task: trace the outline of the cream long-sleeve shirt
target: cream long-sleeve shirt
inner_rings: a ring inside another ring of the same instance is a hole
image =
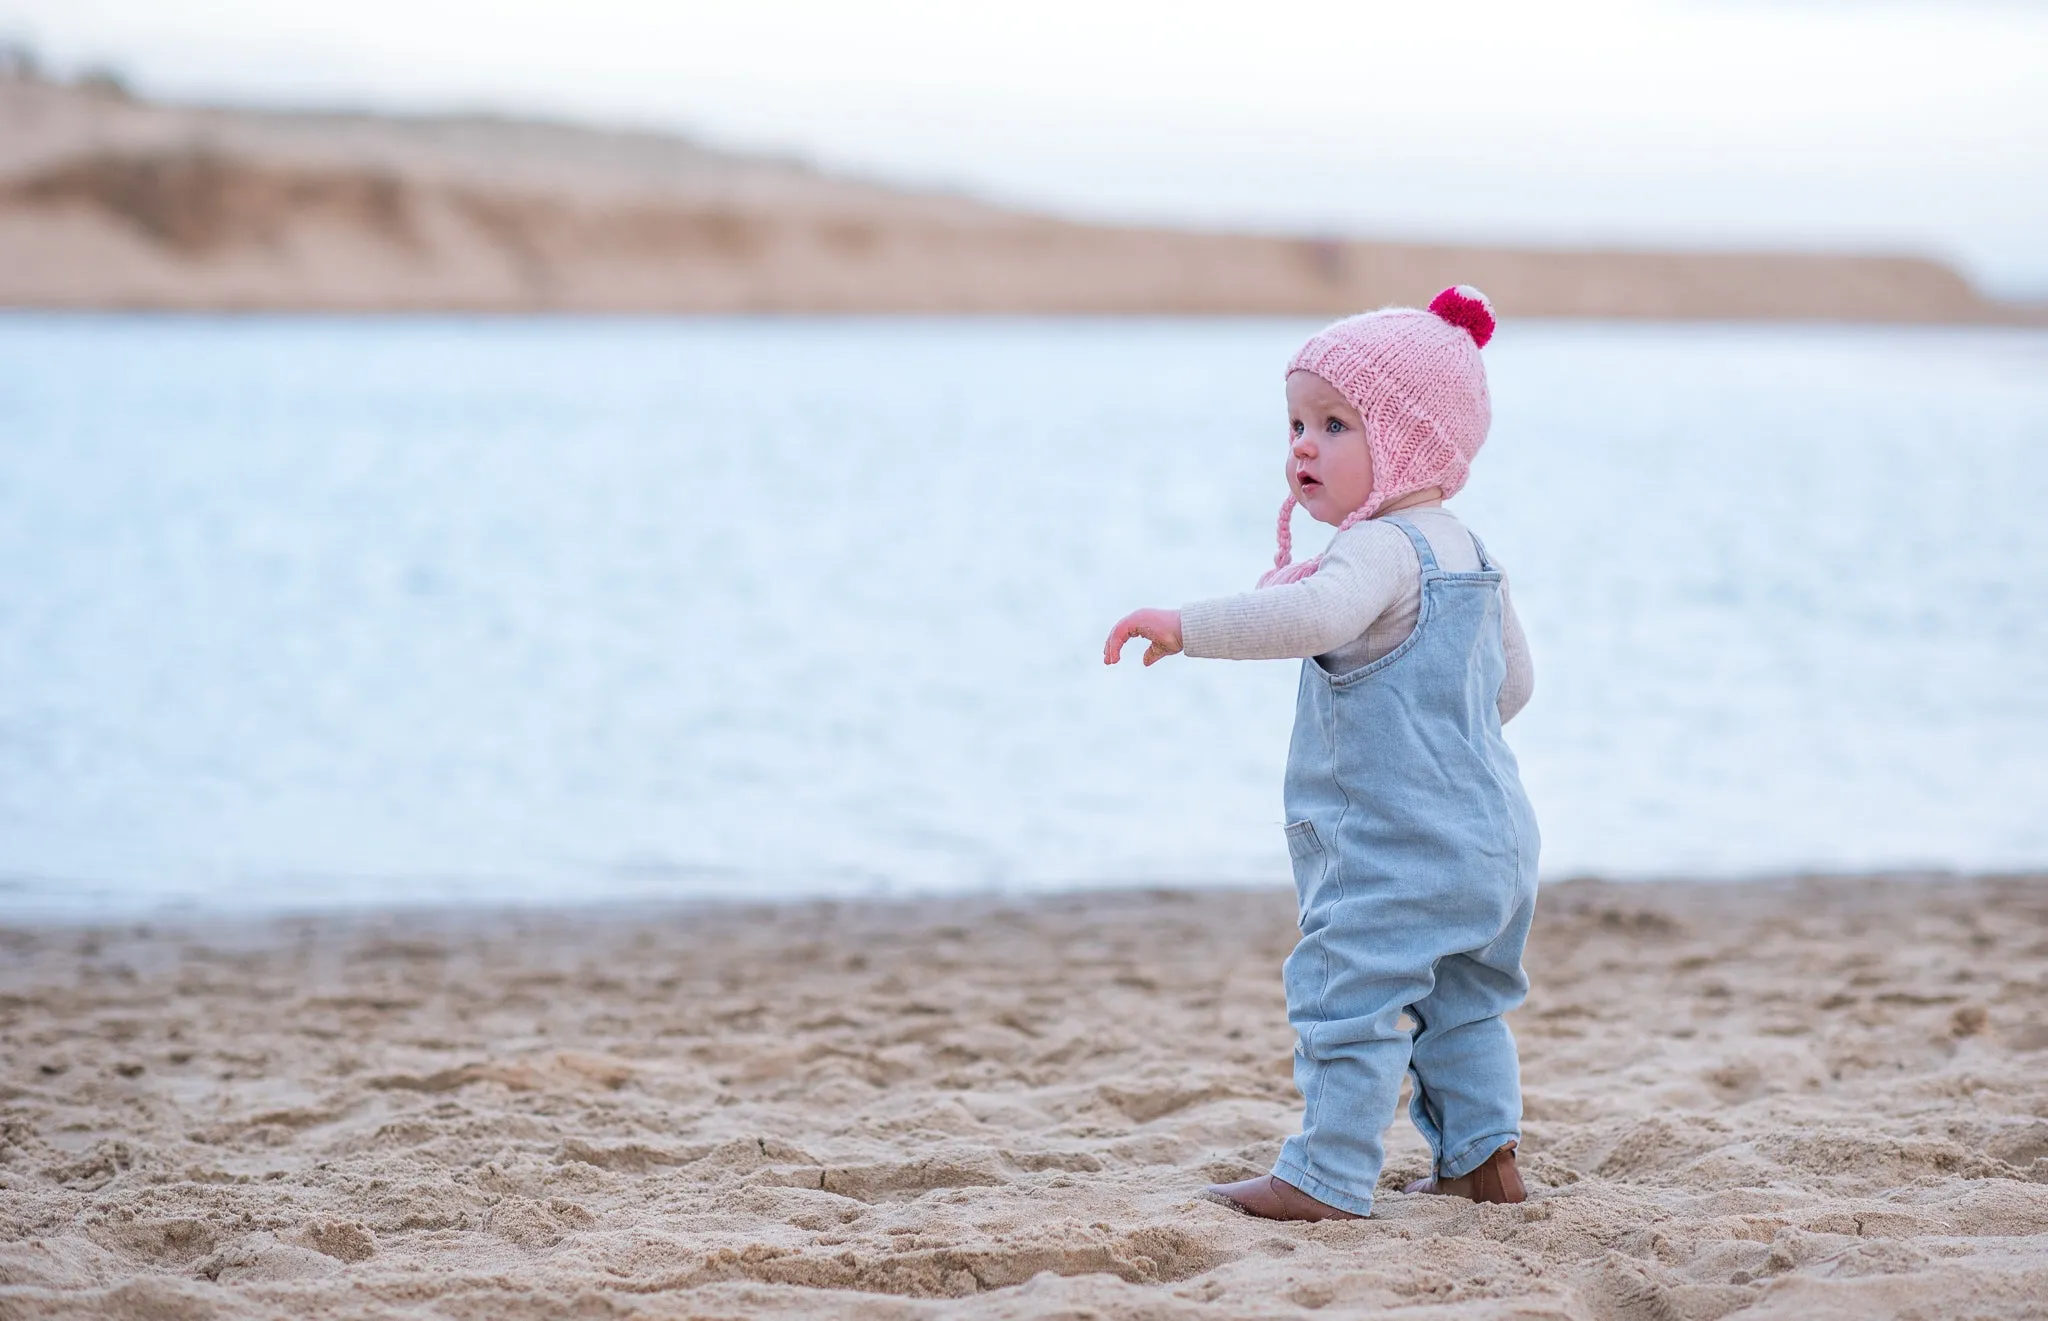
[[[1401,528],[1378,519],[1362,521],[1333,538],[1316,573],[1299,582],[1191,603],[1180,610],[1183,647],[1189,657],[1251,660],[1313,657],[1329,671],[1341,674],[1389,654],[1413,632],[1420,609],[1420,562],[1413,546]],[[1451,511],[1437,504],[1399,511],[1426,537],[1440,566],[1448,572],[1474,572],[1480,564],[1471,534]],[[1507,670],[1497,702],[1501,720],[1506,723],[1526,705],[1533,690],[1533,670],[1527,642],[1503,581],[1503,645]]]

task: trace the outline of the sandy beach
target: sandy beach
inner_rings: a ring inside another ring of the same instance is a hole
[[[1382,1314],[1469,1318],[2030,1317],[2048,1292],[2048,877],[1970,880],[1840,879],[1732,885],[1561,883],[1547,889],[1530,961],[1536,991],[1517,1021],[1527,1082],[1529,1204],[1501,1208],[1391,1192],[1424,1169],[1424,1148],[1400,1120],[1374,1220],[1309,1226],[1260,1223],[1198,1196],[1201,1184],[1261,1170],[1296,1120],[1277,968],[1294,935],[1288,891],[1188,891],[575,913],[417,914],[5,930],[0,990],[0,1317],[1243,1317]]]
[[[7,1317],[785,1317],[1438,1315],[1458,1317],[2037,1317],[2048,1291],[2048,882],[1808,881],[1778,885],[1555,885],[1529,959],[1537,986],[1518,1023],[1528,1081],[1528,1205],[1484,1206],[1390,1192],[1424,1168],[1420,1139],[1399,1123],[1376,1218],[1352,1225],[1267,1225],[1196,1196],[1200,1184],[1259,1170],[1295,1120],[1276,968],[1293,932],[1287,891],[1111,893],[1062,897],[509,915],[373,915],[255,925],[8,929],[0,1087],[0,1315]]]

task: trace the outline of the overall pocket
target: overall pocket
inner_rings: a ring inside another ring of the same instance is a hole
[[[1302,820],[1285,825],[1284,831],[1297,892],[1298,925],[1305,925],[1312,895],[1319,885],[1325,865],[1325,850],[1312,821]]]

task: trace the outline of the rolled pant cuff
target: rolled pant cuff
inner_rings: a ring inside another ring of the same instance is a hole
[[[1511,1142],[1519,1142],[1519,1133],[1511,1130],[1481,1137],[1467,1143],[1456,1152],[1441,1158],[1438,1163],[1439,1177],[1456,1178],[1471,1173],[1502,1147]]]
[[[1372,1199],[1370,1195],[1361,1197],[1329,1183],[1290,1161],[1282,1160],[1277,1162],[1271,1173],[1285,1182],[1329,1205],[1363,1216],[1371,1215]]]

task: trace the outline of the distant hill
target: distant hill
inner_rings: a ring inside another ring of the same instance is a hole
[[[143,103],[109,80],[68,87],[19,71],[0,77],[0,306],[60,308],[717,312],[744,311],[1246,313],[1327,315],[1424,298],[1450,282],[1479,284],[1506,315],[1962,322],[2040,320],[2035,312],[1986,299],[1951,267],[1921,257],[1738,252],[1566,251],[1298,238],[1083,224],[831,175],[796,162],[719,153],[678,137],[502,119],[270,111]]]

